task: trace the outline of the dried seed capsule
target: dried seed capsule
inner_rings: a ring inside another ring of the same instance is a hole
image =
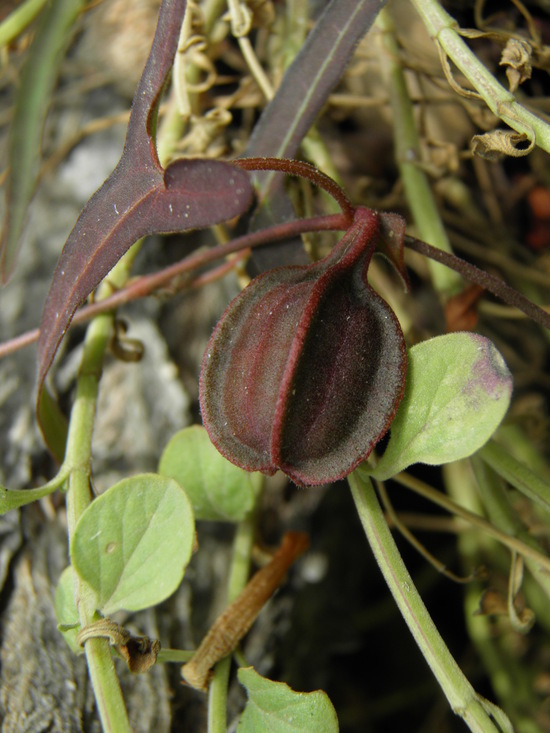
[[[341,479],[366,458],[391,423],[403,394],[406,368],[405,344],[401,328],[390,306],[367,284],[366,272],[380,235],[380,216],[372,210],[357,208],[351,228],[325,259],[305,267],[281,267],[259,276],[233,300],[218,323],[206,351],[201,372],[200,397],[203,420],[213,443],[227,459],[248,470],[256,470],[271,474],[280,469],[299,485],[316,485]]]

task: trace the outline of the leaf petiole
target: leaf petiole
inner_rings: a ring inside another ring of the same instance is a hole
[[[355,471],[347,477],[359,517],[374,555],[397,605],[407,625],[447,698],[454,712],[462,718],[472,731],[482,733],[513,732],[512,725],[503,711],[482,698],[476,693],[450,653],[431,618],[404,564],[390,531],[370,480],[359,471]]]
[[[4,514],[12,510],[33,502],[45,497],[58,490],[65,490],[70,471],[66,465],[63,465],[57,475],[43,486],[32,489],[12,490],[0,487],[0,515]]]

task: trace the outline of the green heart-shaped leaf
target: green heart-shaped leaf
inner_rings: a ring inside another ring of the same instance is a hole
[[[170,440],[161,457],[159,465],[159,473],[175,479],[190,498],[196,519],[240,522],[253,507],[257,493],[259,474],[252,474],[232,464],[219,453],[212,444],[205,429],[197,425],[182,429]]]
[[[194,535],[194,521],[190,502],[182,488],[172,479],[154,474],[142,474],[121,481],[92,502],[77,522],[71,548],[71,560],[75,569],[97,594],[99,610],[108,615],[120,609],[136,611],[159,603],[173,593],[180,583],[191,555]]]
[[[484,445],[498,427],[509,406],[512,390],[512,378],[503,358],[490,340],[477,334],[464,332],[439,336],[412,347],[409,352],[407,381],[403,399],[391,427],[391,437],[383,456],[374,470],[365,465],[362,470],[366,470],[378,480],[386,480],[415,462],[437,465],[467,457]]]

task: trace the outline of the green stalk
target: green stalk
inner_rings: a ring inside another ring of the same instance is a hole
[[[511,723],[503,711],[477,694],[450,653],[431,618],[404,564],[390,531],[370,480],[356,470],[347,477],[355,504],[369,543],[390,590],[413,636],[448,700],[453,711],[460,716],[472,731],[486,733],[513,732]]]
[[[546,512],[550,512],[550,485],[523,463],[515,458],[509,451],[494,440],[490,440],[486,445],[481,448],[478,454],[490,467],[522,494],[543,508]]]
[[[544,457],[541,452],[541,446],[537,446],[527,434],[523,427],[513,423],[507,424],[499,426],[498,437],[498,441],[499,445],[505,448],[509,454],[526,466],[527,466],[545,482],[550,483],[550,464]]]
[[[69,547],[72,541],[77,522],[92,500],[90,484],[91,460],[91,447],[99,385],[105,353],[111,337],[114,318],[113,314],[102,314],[93,320],[87,330],[82,360],[77,382],[76,398],[71,413],[67,441],[67,447],[63,469],[69,469],[68,493],[66,498]],[[108,640],[101,638],[88,639],[85,645],[86,658],[101,722],[105,733],[127,733],[131,731]],[[98,290],[97,299],[104,298],[127,281],[132,263],[140,245],[138,241],[119,262]],[[96,600],[93,591],[75,574],[75,600],[82,629],[97,619]]]
[[[91,502],[92,498],[90,487],[91,442],[98,390],[98,386],[104,355],[110,338],[113,321],[113,315],[103,315],[96,318],[90,325],[87,332],[81,370],[77,383],[76,399],[71,414],[67,447],[66,462],[71,471],[67,496],[67,514],[70,545],[79,518]],[[129,733],[130,728],[108,641],[97,638],[86,641],[85,648],[87,662],[103,730],[115,733]],[[97,619],[94,594],[75,574],[75,599],[82,629]]]
[[[38,14],[45,4],[47,0],[26,0],[8,15],[8,16],[0,25],[0,47],[7,45],[17,38],[30,24]]]
[[[252,511],[238,526],[234,539],[231,566],[228,584],[227,599],[228,604],[235,600],[247,584],[250,571],[250,566],[256,526],[256,512]],[[227,733],[227,724],[226,716],[228,683],[231,664],[231,654],[216,664],[208,695],[208,733]]]
[[[532,544],[527,544],[514,536],[502,531],[492,523],[479,514],[473,512],[454,501],[445,494],[434,489],[417,478],[405,472],[401,472],[392,477],[392,480],[408,488],[449,512],[465,520],[474,527],[482,531],[485,536],[493,538],[501,543],[511,551],[522,555],[525,559],[533,560],[540,572],[550,573],[550,558],[545,554],[533,548]]]
[[[510,492],[506,489],[500,472],[485,462],[483,455],[480,459],[479,453],[470,459],[479,490],[480,495],[489,518],[496,527],[510,535],[516,537],[543,555],[545,550],[520,518],[510,499]],[[528,556],[524,558],[525,563],[539,587],[544,593],[544,604],[536,608],[537,616],[545,616],[546,624],[550,626],[550,614],[548,610],[548,602],[550,598],[550,578],[547,570],[543,568],[534,560]]]
[[[157,664],[174,663],[184,664],[192,658],[195,652],[194,650],[185,650],[165,648],[161,648],[158,654],[157,660]]]
[[[9,173],[6,185],[7,214],[0,244],[0,264],[2,279],[6,280],[13,269],[27,214],[27,208],[35,190],[43,125],[61,62],[70,39],[73,26],[85,4],[85,0],[56,0],[47,5],[41,16],[37,31],[24,63],[16,96],[14,114],[10,127],[10,137],[8,149],[8,159]]]
[[[414,116],[413,106],[408,91],[404,74],[399,58],[399,48],[396,40],[393,20],[387,9],[381,9],[377,22],[383,33],[383,52],[381,58],[382,71],[388,86],[393,119],[395,155],[407,198],[420,238],[432,245],[452,254],[452,249],[432,193],[428,177],[420,166],[422,153]],[[461,278],[457,273],[436,262],[428,260],[434,286],[438,292],[447,296],[456,293],[461,284]]]
[[[465,588],[464,617],[468,633],[496,694],[513,716],[518,733],[542,733],[536,721],[536,712],[541,703],[533,687],[533,670],[527,665],[518,665],[516,653],[507,634],[495,634],[494,624],[489,616],[478,613],[484,584],[472,583]],[[471,510],[482,512],[481,499],[492,521],[504,531],[525,535],[526,531],[510,504],[500,480],[483,461],[475,456],[468,460],[459,461],[445,465],[443,474],[446,488],[450,495],[456,497]],[[497,568],[506,557],[492,543],[483,532],[465,532],[459,534],[458,540],[460,556],[465,567],[474,567],[492,557],[492,567]],[[548,599],[538,582],[546,576],[535,568],[536,577],[528,575],[524,578],[524,588],[528,602],[534,609],[538,619],[546,622]],[[475,477],[471,474],[473,465]]]
[[[70,473],[66,467],[62,467],[56,476],[44,485],[33,489],[19,489],[21,490],[6,489],[0,486],[0,516],[15,509],[43,498],[57,490],[64,490],[64,486]]]
[[[518,133],[526,135],[529,140],[535,140],[536,144],[547,152],[550,152],[550,125],[520,104],[512,93],[499,84],[493,75],[479,60],[459,35],[457,23],[442,7],[437,0],[412,0],[430,35],[465,76],[493,113]]]
[[[206,37],[208,38],[213,30],[216,23],[226,10],[227,6],[226,0],[205,0],[202,7],[204,22],[204,32]]]

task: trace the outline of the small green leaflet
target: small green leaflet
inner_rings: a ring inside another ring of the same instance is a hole
[[[252,667],[238,670],[238,679],[248,692],[248,701],[238,726],[237,733],[257,733],[262,730],[270,733],[337,733],[339,729],[336,713],[326,693],[320,690],[308,693],[296,692],[284,683],[271,681],[259,675]]]
[[[380,480],[387,480],[415,462],[437,465],[460,459],[471,455],[487,442],[502,420],[509,406],[512,390],[512,377],[503,358],[490,340],[477,334],[464,332],[443,335],[413,346],[408,353],[408,367],[405,394],[391,427],[391,437],[385,452],[374,470],[364,463],[361,468]]]
[[[154,474],[142,474],[121,481],[94,500],[82,515],[77,523],[71,548],[71,562],[81,578],[89,584],[98,596],[98,610],[107,615],[119,610],[136,611],[159,603],[173,593],[180,584],[191,555],[194,536],[194,524],[192,508],[186,494],[174,480]]]
[[[241,521],[253,508],[261,479],[259,474],[249,473],[227,461],[215,448],[203,427],[195,425],[181,430],[170,440],[161,457],[159,467],[159,474],[173,478],[183,488],[190,499],[196,519],[219,521]]]

